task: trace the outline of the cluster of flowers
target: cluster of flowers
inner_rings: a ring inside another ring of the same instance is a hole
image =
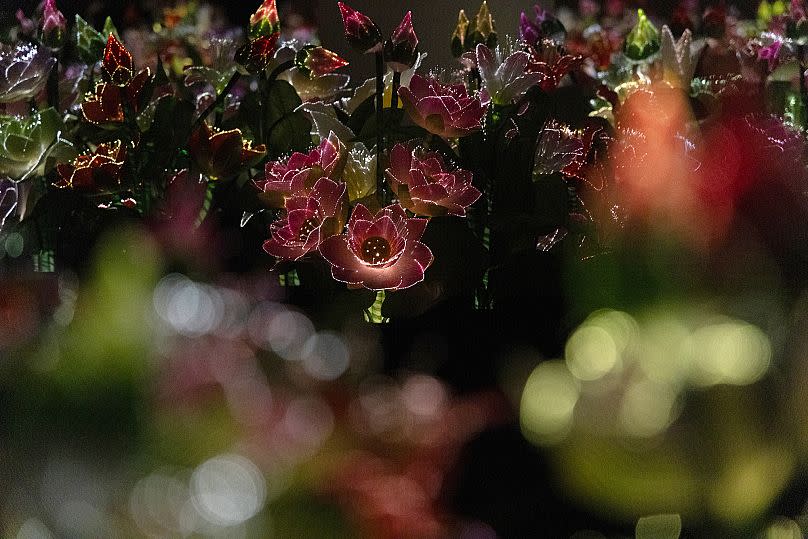
[[[409,11],[387,40],[371,18],[339,2],[347,42],[358,51],[376,56],[377,76],[350,93],[347,76],[334,73],[348,63],[309,36],[305,42],[284,35],[275,0],[265,0],[252,16],[242,46],[238,32],[219,30],[198,36],[203,17],[192,9],[169,9],[155,37],[128,50],[109,19],[102,33],[77,16],[72,35],[54,0],[46,0],[34,20],[19,12],[14,44],[0,49],[0,175],[4,176],[2,200],[13,200],[20,222],[29,216],[22,193],[32,191],[41,198],[56,187],[99,198],[99,207],[111,210],[123,207],[152,214],[173,184],[189,181],[206,184],[211,191],[240,177],[262,207],[243,210],[271,217],[264,251],[281,260],[292,261],[319,254],[332,266],[332,277],[351,286],[379,290],[405,289],[421,281],[434,256],[421,239],[430,218],[476,214],[473,224],[480,236],[487,235],[492,212],[509,210],[495,200],[491,167],[469,157],[470,140],[496,140],[501,131],[507,141],[529,131],[530,112],[572,81],[593,104],[592,123],[572,127],[541,115],[543,125],[533,140],[533,181],[555,173],[568,181],[577,201],[569,210],[570,219],[549,236],[534,230],[534,245],[545,250],[577,223],[596,220],[584,207],[583,186],[620,183],[601,156],[619,154],[630,128],[619,120],[633,98],[663,86],[689,94],[710,113],[724,96],[755,93],[774,71],[794,60],[799,64],[799,89],[784,105],[785,118],[802,127],[808,93],[804,90],[805,8],[800,0],[761,4],[758,21],[744,25],[724,8],[711,8],[701,16],[694,2],[682,1],[671,24],[659,30],[641,9],[633,19],[623,3],[582,1],[578,15],[561,11],[557,17],[537,6],[533,15],[520,14],[517,39],[500,39],[486,1],[470,20],[462,9],[450,43],[460,68],[449,77],[417,75],[422,56]],[[42,180],[34,190],[20,188],[33,177]],[[264,175],[253,170],[264,163]],[[705,37],[693,38],[696,27]]]

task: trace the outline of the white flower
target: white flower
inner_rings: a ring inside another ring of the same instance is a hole
[[[485,84],[486,89],[493,103],[499,105],[507,105],[520,98],[532,87],[538,84],[543,78],[542,73],[527,73],[526,69],[530,60],[528,53],[521,51],[516,51],[503,59],[506,53],[504,49],[498,46],[493,51],[483,44],[478,44],[476,51],[477,66],[481,77]]]
[[[689,87],[696,67],[699,50],[693,50],[692,43],[692,34],[687,28],[676,42],[670,29],[667,25],[662,27],[660,55],[662,62],[664,80],[676,87]]]

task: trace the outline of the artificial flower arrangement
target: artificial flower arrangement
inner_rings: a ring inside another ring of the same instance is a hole
[[[185,224],[193,229],[215,214],[240,214],[240,226],[265,229],[264,251],[277,261],[277,271],[299,283],[305,266],[326,265],[337,282],[374,291],[400,291],[419,285],[431,291],[424,308],[448,294],[472,296],[477,307],[490,308],[508,289],[521,252],[549,250],[565,238],[580,245],[582,258],[607,250],[609,229],[622,226],[628,208],[623,168],[609,165],[631,155],[627,168],[640,168],[647,134],[631,125],[635,118],[667,97],[694,106],[693,128],[719,116],[743,95],[762,98],[768,74],[793,57],[803,63],[803,9],[798,1],[788,9],[763,3],[757,25],[742,26],[722,9],[710,9],[701,23],[689,3],[679,7],[673,26],[658,29],[640,9],[632,27],[616,5],[601,13],[595,8],[570,32],[558,18],[537,6],[532,17],[522,12],[516,37],[500,38],[486,2],[471,20],[461,11],[450,44],[459,65],[443,77],[417,72],[423,55],[409,11],[387,39],[372,19],[339,2],[348,44],[375,59],[377,77],[351,92],[347,76],[336,73],[347,61],[319,44],[281,39],[281,24],[274,0],[266,0],[253,15],[244,38],[233,32],[196,39],[183,35],[177,14],[167,17],[148,65],[137,64],[110,20],[100,33],[78,16],[71,29],[53,0],[48,0],[34,21],[21,14],[14,44],[3,45],[2,118],[3,234],[19,233],[25,240],[15,264],[51,268],[71,264],[65,245],[84,244],[92,223],[134,218],[162,224],[195,213]],[[805,93],[802,76],[799,90],[776,102],[787,121],[770,128],[788,131],[803,124]],[[695,133],[677,132],[684,148],[694,147]],[[706,37],[695,41],[690,26],[704,29]]]

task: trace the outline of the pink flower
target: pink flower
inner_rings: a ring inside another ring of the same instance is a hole
[[[412,67],[416,62],[418,55],[418,45],[419,41],[412,24],[411,13],[409,10],[390,38],[385,44],[385,60],[390,68],[394,71],[398,72],[402,72]]]
[[[261,198],[272,207],[283,207],[285,198],[294,195],[306,194],[321,177],[339,177],[345,162],[346,153],[341,142],[332,132],[329,137],[323,140],[319,146],[307,154],[296,152],[286,161],[274,161],[266,164],[264,180],[255,180],[256,185],[262,192]]]
[[[375,216],[362,204],[357,204],[347,225],[347,233],[328,238],[320,246],[320,253],[332,266],[332,276],[337,280],[356,287],[361,286],[371,290],[396,290],[410,287],[424,280],[424,272],[434,260],[429,248],[420,241],[428,220],[419,218],[408,218],[404,209],[398,204],[381,209]]]
[[[432,133],[446,138],[453,137],[463,137],[481,129],[481,122],[486,112],[488,98],[483,103],[479,96],[470,96],[463,84],[444,85],[435,79],[428,79],[414,74],[408,88],[402,87],[399,91],[403,104],[413,122]]]
[[[64,41],[66,30],[66,21],[65,17],[58,9],[55,4],[55,0],[46,0],[43,10],[42,21],[42,37],[44,43],[53,48],[60,48]]]
[[[393,192],[399,197],[402,206],[419,215],[436,216],[448,214],[465,217],[467,208],[479,199],[481,195],[480,191],[472,185],[472,173],[463,169],[449,170],[440,154],[432,152],[419,156],[402,144],[397,144],[391,152],[390,167],[385,171]]]
[[[315,184],[309,194],[287,198],[285,204],[286,216],[270,226],[271,238],[264,243],[263,248],[269,255],[288,260],[297,260],[318,248],[323,240],[341,231],[344,223],[346,184],[338,183],[326,177],[322,177]]]

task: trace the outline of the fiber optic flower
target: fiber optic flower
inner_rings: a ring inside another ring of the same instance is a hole
[[[686,29],[682,34],[678,40],[675,40],[669,27],[666,25],[662,27],[662,34],[660,54],[662,60],[664,80],[676,87],[689,88],[696,67],[696,63],[691,54],[691,47],[692,35],[690,31]]]
[[[481,195],[480,191],[472,185],[472,173],[462,169],[450,170],[440,153],[428,152],[420,155],[402,144],[397,144],[391,152],[390,167],[386,171],[386,176],[393,191],[399,199],[402,206],[416,214],[427,216],[437,216],[449,214],[457,216],[465,216],[467,208],[479,199]]]
[[[334,52],[319,46],[307,45],[295,54],[295,65],[300,72],[310,78],[316,78],[324,76],[340,68],[348,65],[348,62]]]
[[[66,32],[66,20],[64,16],[57,8],[54,0],[46,0],[43,8],[41,32],[42,42],[47,46],[53,49],[58,49],[63,45]]]
[[[536,45],[543,39],[550,39],[557,42],[563,41],[566,31],[562,23],[552,15],[549,11],[545,10],[538,5],[534,5],[535,18],[531,21],[523,10],[520,15],[519,33],[520,39],[530,45]]]
[[[381,51],[383,46],[383,41],[381,33],[378,27],[370,18],[341,2],[338,2],[343,22],[345,35],[346,39],[350,45],[360,52],[365,53],[375,53]]]
[[[12,47],[0,43],[0,103],[10,103],[27,100],[36,96],[44,87],[50,72],[56,61],[46,50],[29,43],[21,42]]]
[[[276,0],[264,0],[262,4],[250,18],[249,25],[249,35],[252,40],[262,36],[268,37],[272,35],[280,32],[280,22],[278,12],[276,5]]]
[[[235,60],[241,69],[247,73],[252,74],[256,74],[264,71],[274,59],[274,55],[277,49],[277,43],[280,36],[279,31],[268,36],[262,35],[257,38],[249,40],[246,44],[239,48],[235,55]]]
[[[126,152],[122,141],[118,140],[112,142],[100,144],[93,153],[80,155],[69,164],[65,163],[57,165],[57,171],[59,179],[54,185],[61,188],[68,188],[83,191],[98,192],[96,191],[107,192],[115,190],[120,186],[122,169],[125,161]]]
[[[322,140],[319,146],[313,149],[307,154],[296,152],[285,161],[270,162],[266,164],[264,179],[255,180],[256,186],[262,191],[261,198],[272,207],[283,207],[285,198],[293,195],[298,196],[306,194],[321,177],[336,178],[340,177],[345,163],[346,153],[344,145],[332,132],[329,137]]]
[[[430,132],[445,138],[454,137],[463,137],[481,129],[481,122],[486,112],[488,100],[482,101],[480,95],[470,96],[464,84],[445,85],[433,78],[427,79],[416,74],[411,79],[409,87],[402,87],[399,92],[403,105],[413,122]]]
[[[43,111],[34,113],[27,118],[0,115],[0,176],[7,176],[14,180],[19,180],[35,167],[43,168],[42,157],[56,138],[60,122],[58,113],[51,107]]]
[[[399,25],[394,31],[390,39],[385,43],[384,56],[388,66],[395,72],[402,72],[412,67],[415,63],[418,57],[418,46],[419,40],[412,25],[412,16],[410,11],[408,11]]]
[[[638,9],[637,16],[637,23],[626,37],[624,45],[624,54],[630,59],[636,61],[644,60],[657,52],[660,47],[660,35],[658,30],[648,18],[642,9]]]
[[[467,36],[468,44],[471,50],[479,44],[484,44],[490,48],[496,47],[498,36],[494,26],[494,21],[486,0],[483,0],[480,8],[475,17],[474,26],[470,28]]]
[[[202,173],[214,180],[231,178],[243,169],[254,165],[262,159],[266,153],[266,148],[263,144],[253,147],[251,141],[243,139],[241,129],[234,129],[225,131],[209,127],[205,122],[195,130],[190,139],[190,156],[198,172]]]
[[[451,50],[454,57],[458,58],[468,51],[466,44],[470,22],[465,13],[461,8],[458,15],[458,21],[455,29],[451,37]]]
[[[87,121],[100,126],[113,126],[124,122],[126,109],[135,114],[139,113],[144,107],[144,91],[154,78],[148,66],[135,74],[132,54],[110,33],[103,57],[102,66],[102,76],[104,81],[97,84],[92,92],[88,92],[81,106],[82,112]]]
[[[346,184],[338,183],[326,177],[321,177],[307,195],[289,197],[285,202],[286,216],[270,226],[271,238],[263,244],[263,249],[269,254],[278,258],[289,260],[297,260],[309,253],[315,251],[325,239],[341,232],[345,222],[346,196]]]
[[[583,61],[581,56],[568,54],[564,47],[551,40],[546,39],[534,47],[528,47],[527,51],[530,57],[526,70],[527,72],[541,74],[541,79],[539,84],[543,91],[550,92],[556,89],[566,75],[580,66]]]
[[[357,204],[347,224],[347,233],[330,237],[320,245],[320,253],[332,266],[332,276],[337,280],[356,287],[362,286],[371,290],[396,290],[410,287],[422,281],[426,270],[433,261],[433,255],[429,248],[420,241],[428,221],[420,218],[408,218],[404,209],[399,205],[387,206],[374,215],[363,204]]]
[[[504,52],[501,46],[493,51],[481,43],[476,50],[477,67],[493,104],[506,105],[519,99],[532,87],[545,79],[545,74],[527,71],[527,67],[530,61],[529,53],[522,51],[516,51],[503,59]]]

